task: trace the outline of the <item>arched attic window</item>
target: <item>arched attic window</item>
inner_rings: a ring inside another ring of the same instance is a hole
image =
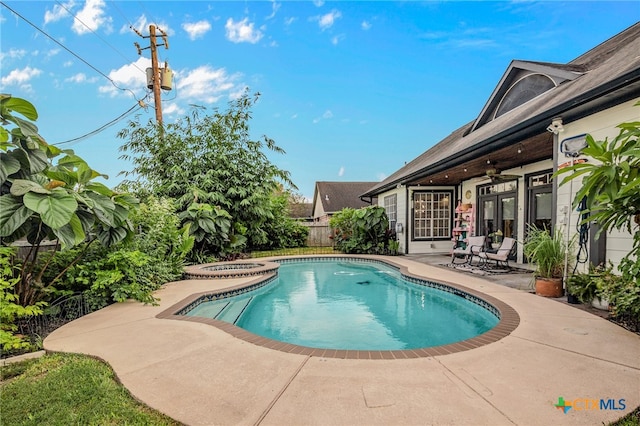
[[[543,74],[530,74],[515,82],[507,91],[501,100],[495,112],[494,119],[529,101],[543,93],[555,87],[554,81],[549,77]]]

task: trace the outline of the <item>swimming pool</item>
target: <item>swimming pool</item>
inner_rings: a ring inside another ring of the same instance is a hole
[[[180,310],[179,314],[227,322],[264,338],[310,348],[364,351],[393,351],[446,346],[487,334],[500,322],[500,310],[482,298],[454,287],[413,277],[383,262],[365,259],[343,257],[281,260],[277,278],[261,281],[246,289],[233,290],[231,298],[228,294],[202,296]]]

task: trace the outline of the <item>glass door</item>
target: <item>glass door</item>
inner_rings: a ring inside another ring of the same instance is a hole
[[[535,226],[539,229],[546,229],[551,230],[552,224],[552,195],[551,188],[537,188],[530,191],[529,223]]]
[[[485,186],[479,188],[479,224],[478,235],[483,235],[487,237],[487,245],[493,244],[493,248],[497,248],[506,236],[517,240],[517,184],[515,180],[507,182]]]
[[[502,232],[504,237],[516,238],[516,201],[515,196],[511,195],[507,196],[503,195],[499,195],[498,197],[500,204],[500,208],[498,211],[498,221],[499,225],[498,227]]]
[[[495,205],[496,201],[494,196],[483,200],[481,204],[480,215],[480,231],[479,235],[487,236],[491,234],[495,231],[496,217],[496,212]]]

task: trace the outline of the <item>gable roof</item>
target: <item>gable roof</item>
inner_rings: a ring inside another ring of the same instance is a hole
[[[289,217],[299,219],[308,219],[312,218],[313,214],[313,203],[291,203],[289,206]]]
[[[525,61],[513,61],[500,82],[506,84],[512,70],[518,67],[533,69],[544,69],[566,79],[554,88],[499,116],[474,127],[488,109],[488,106],[501,90],[500,84],[477,119],[464,125],[362,195],[374,196],[400,184],[404,184],[414,179],[432,174],[517,142],[525,138],[546,133],[546,128],[553,118],[561,115],[565,123],[573,121],[601,110],[640,96],[640,22],[636,24],[565,65]]]
[[[379,182],[338,182],[318,181],[316,183],[313,201],[313,206],[312,211],[316,212],[316,203],[320,200],[324,213],[331,214],[337,212],[345,208],[352,208],[357,209],[371,205],[370,203],[360,199],[360,195],[371,188]]]

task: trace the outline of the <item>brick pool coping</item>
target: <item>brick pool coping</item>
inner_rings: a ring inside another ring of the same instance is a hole
[[[445,285],[460,292],[468,294],[486,302],[495,308],[499,316],[499,323],[487,332],[469,339],[450,344],[424,348],[399,350],[344,350],[312,348],[283,342],[263,337],[252,333],[230,323],[214,319],[177,314],[202,298],[207,296],[238,292],[249,287],[258,285],[275,277],[277,273],[273,271],[267,271],[264,275],[242,284],[215,291],[209,291],[192,294],[158,314],[155,318],[195,322],[213,326],[229,334],[234,337],[259,346],[283,352],[308,356],[329,358],[378,360],[405,359],[438,356],[461,352],[481,347],[498,341],[507,336],[517,328],[520,322],[520,318],[517,312],[509,305],[494,297],[459,284],[439,280],[435,283]],[[385,259],[374,261],[388,264],[399,269],[402,275],[419,281],[432,282],[436,281],[410,273],[406,267]],[[355,259],[371,259],[357,256],[338,255],[333,257]],[[310,259],[310,257],[293,257],[287,259]],[[248,262],[252,263],[269,263],[267,262]]]
[[[243,260],[241,261],[232,261],[211,263],[188,266],[184,268],[184,277],[187,279],[226,279],[265,275],[278,269],[279,264],[271,261],[259,261]]]

